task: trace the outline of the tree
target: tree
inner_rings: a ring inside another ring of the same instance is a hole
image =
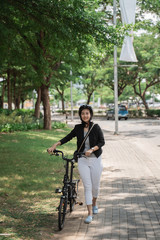
[[[20,106],[20,102],[22,102],[22,106],[28,92],[33,91],[34,88],[33,81],[31,80],[35,79],[35,74],[32,69],[30,64],[26,61],[25,56],[24,54],[22,57],[22,52],[23,46],[19,41],[19,39],[16,35],[15,38],[9,43],[8,48],[7,54],[6,56],[2,56],[3,60],[1,63],[0,74],[0,76],[4,78],[4,85],[5,87],[2,95],[4,99],[5,94],[5,90],[7,90],[8,106],[9,109],[12,109],[12,102],[14,102],[15,107],[17,110]]]
[[[136,38],[135,39],[135,44],[136,48],[135,48],[138,59],[139,60],[138,65],[138,69],[136,68],[131,71],[131,75],[133,71],[134,72],[137,72],[137,76],[133,77],[132,84],[135,94],[139,96],[143,102],[144,105],[146,109],[148,109],[148,105],[146,101],[146,93],[151,87],[160,83],[160,75],[159,77],[160,69],[159,63],[160,59],[160,54],[159,39],[157,39],[153,34],[151,35],[145,34],[141,36]]]
[[[105,103],[105,104],[114,103],[114,91],[112,91],[109,87],[105,86],[103,86],[103,87],[96,90],[95,95],[95,101],[99,100],[97,99],[100,98],[102,104]]]
[[[83,91],[87,98],[87,103],[88,105],[90,101],[93,93],[95,91],[99,88],[103,87],[105,84],[105,78],[103,72],[103,62],[105,58],[104,48],[100,47],[96,47],[96,45],[92,44],[88,44],[88,55],[85,59],[83,66],[79,69],[77,79],[79,83],[79,84],[83,85]]]
[[[34,0],[29,1],[17,0],[3,1],[0,12],[0,22],[1,26],[0,29],[5,29],[4,33],[8,33],[10,29],[15,33],[16,32],[26,44],[25,47],[27,54],[26,56],[30,62],[39,79],[39,89],[38,91],[42,99],[44,110],[44,129],[51,129],[51,120],[49,100],[49,89],[53,75],[54,75],[61,64],[64,57],[74,50],[80,55],[85,52],[86,44],[93,41],[93,37],[98,43],[115,42],[117,38],[116,31],[113,27],[107,25],[104,16],[101,12],[95,11],[95,7],[98,7],[97,2],[93,5],[92,1],[82,1],[78,0],[70,1],[43,0],[38,2]],[[4,39],[8,35],[4,34]]]
[[[154,13],[158,15],[159,15],[160,9],[160,7],[159,0],[146,0],[148,1],[142,0],[138,0],[137,3],[139,6],[141,10],[141,14],[148,12]]]

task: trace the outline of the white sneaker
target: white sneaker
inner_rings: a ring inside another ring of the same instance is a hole
[[[85,220],[84,223],[88,224],[92,222],[93,218],[93,217],[89,215]]]

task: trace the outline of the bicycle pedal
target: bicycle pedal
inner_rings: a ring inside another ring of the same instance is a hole
[[[55,193],[61,193],[62,191],[62,189],[58,188],[55,190]]]

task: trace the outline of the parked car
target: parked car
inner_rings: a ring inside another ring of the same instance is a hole
[[[119,106],[118,107],[118,118],[120,121],[123,117],[126,121],[128,118],[128,111],[126,107],[127,106],[121,105]],[[107,115],[105,116],[107,116],[107,120],[111,119],[115,119],[115,109],[110,109],[107,111]]]

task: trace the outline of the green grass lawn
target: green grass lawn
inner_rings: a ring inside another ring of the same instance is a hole
[[[20,240],[33,239],[53,239],[54,233],[57,229],[57,213],[56,209],[59,202],[60,195],[55,194],[55,189],[62,186],[62,182],[64,173],[64,162],[60,157],[50,156],[45,150],[53,144],[53,143],[62,138],[70,131],[68,128],[60,129],[48,131],[41,130],[24,132],[17,132],[9,134],[0,134],[0,206],[1,210],[0,219],[0,239]],[[75,140],[72,141],[60,147],[66,154],[71,156],[76,148]],[[77,169],[75,169],[75,175],[78,174]],[[3,234],[11,234],[9,235],[1,235]]]

